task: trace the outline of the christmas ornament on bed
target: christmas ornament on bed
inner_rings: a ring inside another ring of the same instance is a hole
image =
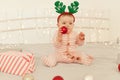
[[[60,76],[56,76],[51,80],[65,80]]]
[[[118,70],[120,73],[120,53],[119,54],[118,52],[116,61]]]
[[[23,76],[22,80],[34,80],[34,77],[30,74],[25,74],[27,75]]]
[[[94,79],[92,75],[86,75],[83,80],[94,80]]]
[[[120,73],[120,64],[118,64],[118,70]]]

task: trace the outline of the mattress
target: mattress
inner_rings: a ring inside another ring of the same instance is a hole
[[[78,64],[65,64],[61,63],[57,64],[57,66],[51,68],[44,66],[41,62],[40,58],[41,56],[50,54],[54,53],[54,48],[52,44],[31,44],[27,45],[16,45],[7,49],[4,47],[8,45],[4,45],[0,46],[5,48],[0,51],[12,50],[23,50],[31,52],[35,55],[35,71],[31,74],[34,76],[35,80],[52,80],[53,77],[59,75],[63,77],[64,79],[65,80],[83,80],[83,78],[87,75],[92,75],[94,79],[95,80],[120,80],[120,72],[118,70],[117,66],[118,64],[116,62],[117,56],[120,52],[120,50],[119,46],[113,45],[95,44],[85,44],[85,45],[78,48],[78,50],[84,52],[84,53],[92,55],[94,58],[94,62],[90,65],[89,66]],[[3,80],[22,80],[22,77],[5,73],[1,72],[0,73],[0,79]]]

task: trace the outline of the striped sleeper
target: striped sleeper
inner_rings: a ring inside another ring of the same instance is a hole
[[[82,41],[78,39],[78,34],[74,32],[72,32],[68,34],[63,34],[62,37],[62,42],[63,43],[59,44],[56,39],[57,33],[56,36],[54,38],[55,51],[56,49],[55,53],[51,54],[47,56],[43,56],[41,59],[44,65],[51,67],[55,66],[57,63],[62,63],[60,62],[65,63],[79,63],[88,64],[92,62],[92,57],[88,55],[82,53],[82,55],[80,52],[80,55],[77,51],[77,47],[81,45],[83,45],[84,41],[83,39]],[[75,57],[75,59],[71,58],[74,57]],[[70,54],[70,56],[67,55]]]

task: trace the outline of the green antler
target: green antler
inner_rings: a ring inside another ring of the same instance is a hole
[[[64,3],[63,2],[57,1],[55,3],[55,8],[57,13],[61,13],[65,12],[65,10],[66,6],[62,4]]]
[[[72,2],[70,6],[68,6],[69,13],[75,14],[73,13],[79,12],[77,10],[79,9],[78,5],[79,7],[79,2],[78,1],[74,1],[73,4]]]

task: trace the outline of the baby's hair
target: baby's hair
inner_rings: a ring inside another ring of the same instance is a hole
[[[59,22],[60,17],[63,16],[72,16],[74,20],[72,21],[75,22],[75,18],[73,14],[68,12],[64,12],[60,14],[57,19],[57,22]]]

